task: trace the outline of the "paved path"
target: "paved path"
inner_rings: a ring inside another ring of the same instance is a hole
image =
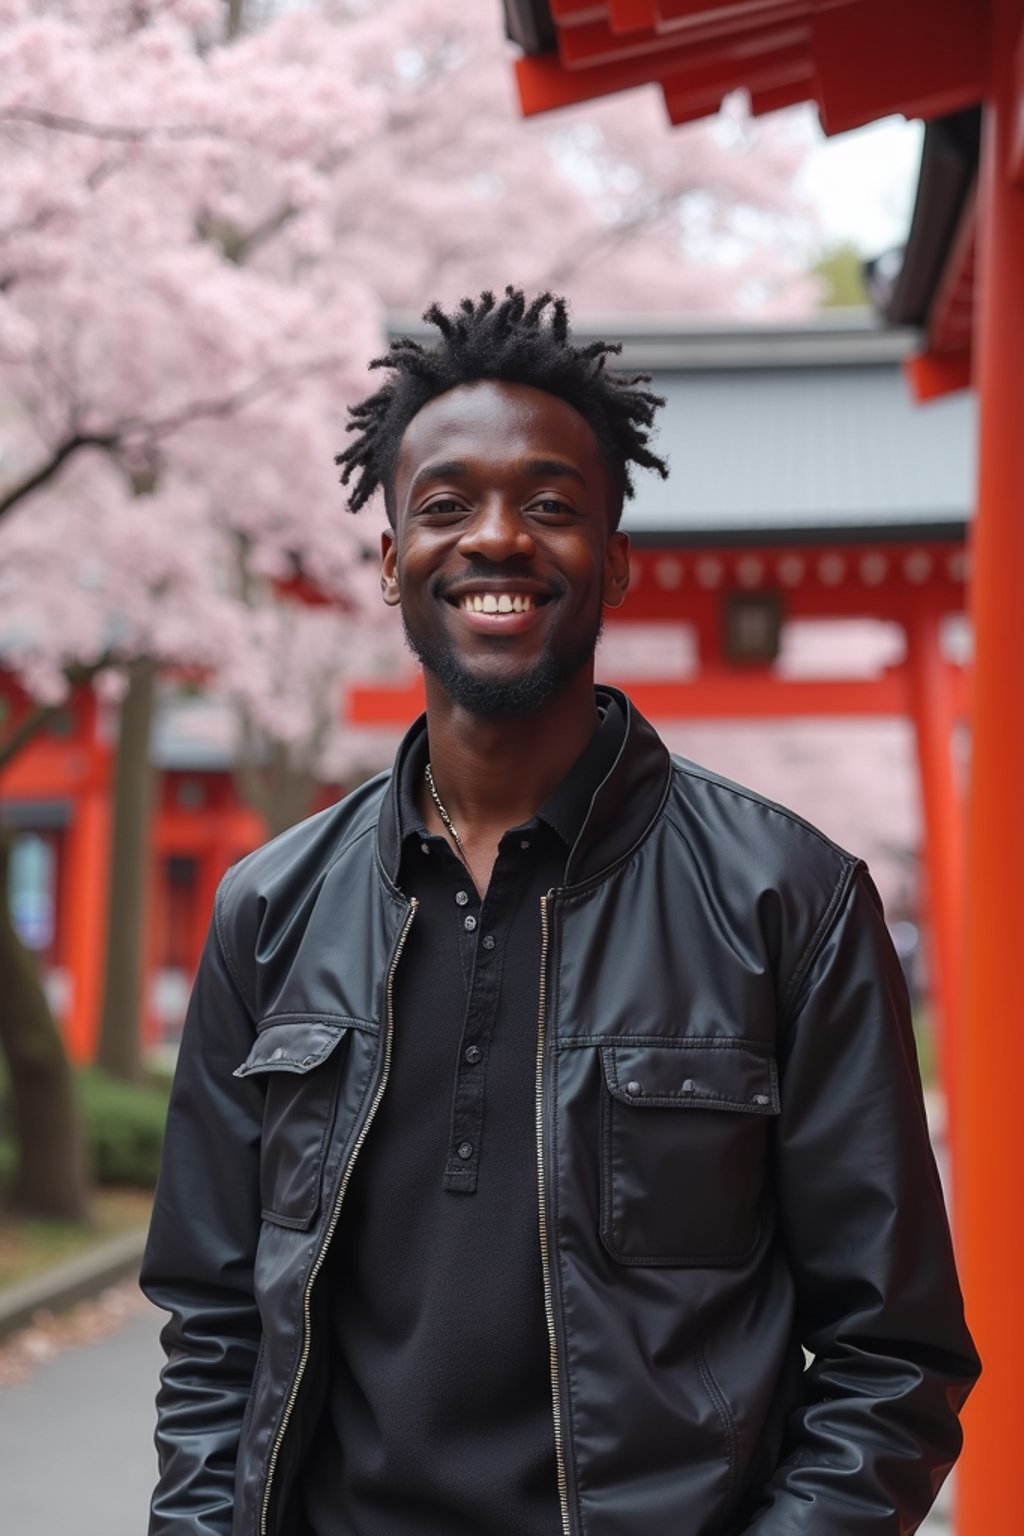
[[[152,1439],[154,1390],[161,1356],[157,1336],[162,1314],[148,1307],[93,1343],[65,1349],[35,1370],[28,1382],[0,1389],[0,1528],[6,1536],[144,1536],[155,1465]],[[922,1527],[921,1536],[951,1536],[945,1519],[939,1511]]]
[[[91,1344],[68,1348],[38,1367],[27,1382],[0,1389],[0,1530],[10,1536],[145,1536],[149,1498],[155,1475],[155,1455],[152,1442],[155,1388],[161,1355],[157,1337],[162,1314],[147,1306],[146,1311],[127,1320],[120,1328]]]

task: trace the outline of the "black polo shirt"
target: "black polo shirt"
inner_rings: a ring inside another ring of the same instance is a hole
[[[617,704],[603,695],[601,722],[583,755],[534,818],[504,834],[484,901],[447,838],[427,831],[416,805],[429,749],[425,730],[404,756],[400,782],[401,888],[420,902],[395,979],[395,1019],[390,1080],[352,1175],[325,1277],[330,1294],[332,1369],[327,1405],[304,1477],[305,1516],[312,1536],[559,1536],[561,1528],[554,1451],[550,1372],[539,1249],[535,1127],[535,1084],[541,936],[540,897],[563,881],[566,864],[595,792],[622,744],[626,722]]]

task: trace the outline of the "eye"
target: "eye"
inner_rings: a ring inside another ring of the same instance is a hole
[[[566,502],[554,497],[542,497],[530,504],[529,510],[533,513],[538,513],[547,520],[558,519],[570,519],[574,513],[574,508]]]
[[[440,497],[418,509],[417,516],[444,519],[448,519],[465,514],[466,508],[462,502],[452,497]]]

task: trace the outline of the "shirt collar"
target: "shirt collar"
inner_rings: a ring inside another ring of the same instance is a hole
[[[598,788],[610,770],[622,746],[626,728],[625,716],[616,698],[602,690],[597,691],[599,723],[587,746],[561,782],[538,810],[536,818],[552,829],[570,851],[577,841]],[[399,762],[397,803],[400,846],[408,838],[423,839],[429,835],[418,807],[418,792],[423,781],[429,750],[427,732],[424,727],[409,743]]]
[[[539,809],[536,815],[559,835],[569,849],[573,847],[582,829],[596,791],[610,769],[622,744],[625,731],[625,718],[614,697],[598,695],[598,707],[601,718],[597,728],[583,752],[565,777]]]

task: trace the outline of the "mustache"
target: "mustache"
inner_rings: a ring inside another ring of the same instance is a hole
[[[439,575],[434,582],[434,596],[444,600],[452,590],[478,582],[484,584],[491,582],[508,583],[521,579],[533,586],[537,583],[537,576],[527,566],[518,562],[508,561],[495,564],[479,561],[467,565],[456,575]],[[544,579],[543,584],[551,598],[563,597],[569,589],[564,579],[556,575]]]

